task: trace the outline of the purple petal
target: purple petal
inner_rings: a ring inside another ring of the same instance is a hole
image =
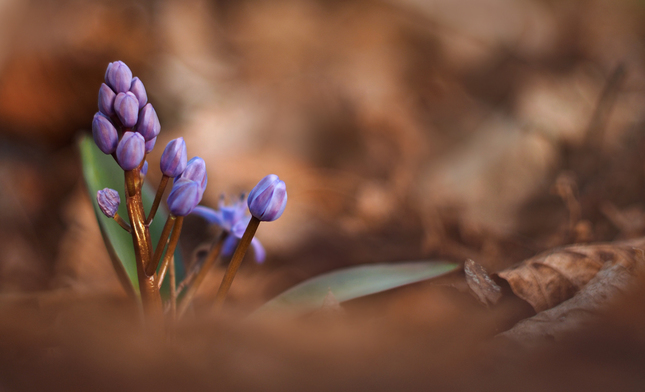
[[[131,82],[130,91],[137,97],[139,104],[139,109],[143,108],[147,102],[147,94],[145,88],[143,84],[138,77],[134,77]]]
[[[129,91],[125,93],[120,93],[116,95],[114,102],[114,110],[124,127],[128,128],[132,128],[137,124],[138,116],[138,101],[135,95]]]
[[[222,249],[222,255],[225,256],[231,256],[235,250],[239,241],[239,239],[233,236],[228,236],[224,242]]]
[[[104,83],[103,83],[99,89],[98,104],[99,111],[107,116],[112,116],[115,114],[114,109],[114,103],[116,95],[112,89]]]
[[[204,206],[197,206],[193,209],[192,213],[200,216],[206,220],[210,224],[216,224],[221,227],[223,226],[223,220],[221,212]]]
[[[258,239],[254,238],[253,238],[251,242],[254,251],[254,255],[257,263],[263,263],[266,257],[266,252],[264,248]]]
[[[238,222],[232,227],[231,232],[232,235],[238,238],[242,237],[248,225],[250,218],[249,219],[249,220],[244,221],[240,221]]]
[[[252,199],[256,198],[259,194],[263,192],[268,188],[274,183],[280,180],[278,176],[274,174],[270,174],[261,179],[260,181],[252,190],[249,194],[248,199]]]

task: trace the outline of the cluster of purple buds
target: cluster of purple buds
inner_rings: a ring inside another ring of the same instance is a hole
[[[138,77],[134,77],[128,66],[121,61],[115,61],[108,65],[105,75],[105,82],[100,86],[98,101],[99,112],[95,114],[92,125],[94,139],[100,150],[106,154],[113,154],[120,167],[127,171],[141,167],[139,175],[144,176],[149,168],[145,157],[154,148],[161,126],[153,105],[147,102],[147,95],[144,85]],[[164,176],[175,179],[168,201],[169,209],[174,216],[186,216],[200,202],[207,184],[206,166],[203,159],[196,157],[187,162],[186,143],[181,137],[168,143],[161,157],[160,166]],[[97,195],[100,207],[108,205],[105,190]],[[111,211],[102,207],[102,211],[112,218],[106,211]],[[109,190],[117,195],[116,191]]]
[[[121,61],[116,61],[108,65],[105,75],[105,81],[99,89],[98,104],[99,111],[94,117],[92,125],[93,135],[95,141],[100,150],[106,154],[116,154],[117,163],[125,170],[132,170],[138,167],[147,153],[153,148],[161,128],[159,120],[155,110],[151,104],[147,102],[147,95],[144,85],[138,77],[133,77],[131,71],[126,64]]]
[[[220,253],[231,258],[215,300],[215,307],[221,306],[234,276],[249,246],[253,247],[257,262],[262,262],[265,257],[264,248],[254,236],[261,221],[273,221],[279,218],[285,209],[287,201],[286,185],[275,175],[271,174],[262,179],[253,189],[246,200],[243,196],[230,206],[220,202],[219,211],[199,206],[208,182],[206,164],[202,158],[197,157],[187,160],[186,144],[183,138],[174,139],[167,144],[161,156],[160,168],[163,175],[149,213],[145,213],[142,201],[142,183],[148,169],[147,155],[155,146],[161,127],[155,110],[148,100],[145,87],[138,77],[134,77],[127,65],[118,60],[108,65],[105,75],[105,81],[99,89],[98,104],[99,111],[94,115],[92,126],[94,140],[99,149],[106,154],[111,154],[125,172],[126,202],[129,224],[118,213],[121,198],[116,190],[106,188],[97,192],[98,207],[106,216],[113,219],[131,235],[137,254],[137,276],[144,306],[151,309],[160,303],[158,291],[166,270],[174,268],[173,257],[183,222],[183,217],[193,212],[222,227],[223,235],[213,247],[183,299],[180,313],[184,311],[209,268]],[[149,226],[153,221],[167,185],[171,178],[173,182],[167,201],[170,212],[156,247],[152,250]],[[176,296],[171,301],[176,305]]]

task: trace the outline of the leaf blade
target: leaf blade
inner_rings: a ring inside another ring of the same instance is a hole
[[[412,262],[364,265],[332,271],[307,280],[289,289],[268,302],[254,312],[253,316],[264,314],[271,312],[288,310],[293,312],[300,313],[311,311],[321,307],[325,297],[330,289],[339,302],[345,301],[369,295],[440,276],[456,269],[460,265],[453,263],[434,261]]]

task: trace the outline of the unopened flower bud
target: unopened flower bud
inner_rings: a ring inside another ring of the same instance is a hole
[[[117,161],[123,170],[132,170],[139,166],[145,155],[145,140],[141,135],[135,132],[125,132],[116,150]]]
[[[138,101],[135,95],[129,91],[125,93],[118,93],[115,98],[114,105],[114,110],[124,127],[128,128],[132,128],[137,124],[138,116]]]
[[[195,181],[185,178],[183,178],[176,181],[173,186],[167,201],[170,212],[176,216],[186,216],[194,209],[201,200],[202,191],[200,193],[200,185]]]
[[[147,173],[148,169],[148,161],[146,160],[141,170],[140,171],[140,175],[143,177],[145,177]]]
[[[185,178],[190,179],[197,182],[200,186],[200,198],[206,188],[207,182],[207,176],[206,167],[205,163],[203,159],[199,157],[194,157],[188,161],[185,169],[179,178]]]
[[[250,193],[247,201],[250,212],[256,218],[262,221],[273,221],[279,218],[282,214],[286,206],[287,200],[286,186],[284,182],[280,180],[278,176],[274,174],[270,174],[262,179],[253,189]]]
[[[118,135],[117,131],[111,122],[106,116],[99,112],[97,112],[94,116],[92,123],[93,138],[99,149],[106,154],[111,154],[116,150],[118,143]]]
[[[141,110],[138,117],[138,121],[136,125],[135,131],[143,135],[146,140],[149,140],[157,136],[160,132],[160,128],[161,128],[159,120],[155,110],[152,105],[148,102]]]
[[[97,200],[99,207],[104,214],[109,218],[113,218],[117,212],[118,208],[120,204],[120,199],[119,195],[117,191],[109,188],[105,188],[97,192]]]
[[[129,91],[133,93],[138,99],[139,109],[143,108],[147,101],[147,94],[144,85],[138,77],[133,77]]]
[[[114,116],[114,102],[116,95],[112,89],[103,82],[99,90],[98,101],[98,105],[99,111],[107,116]]]
[[[130,89],[132,81],[132,73],[128,66],[121,61],[116,61],[109,64],[105,76],[105,80],[106,84],[114,90],[117,94],[126,92]]]
[[[173,178],[183,173],[187,165],[187,156],[186,145],[182,136],[169,142],[166,147],[161,157],[160,164],[162,173],[167,176]]]
[[[146,153],[150,153],[153,150],[157,140],[157,138],[156,137],[145,142],[145,151]]]

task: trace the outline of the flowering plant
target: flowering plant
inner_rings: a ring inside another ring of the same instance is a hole
[[[146,314],[160,313],[162,309],[161,287],[167,275],[169,279],[169,308],[174,315],[178,306],[176,249],[185,216],[194,211],[202,198],[208,182],[205,160],[197,156],[188,161],[185,141],[181,137],[168,142],[159,164],[162,176],[148,214],[144,209],[144,193],[150,193],[143,184],[148,168],[147,156],[155,146],[161,127],[156,111],[148,99],[145,87],[138,77],[134,77],[125,62],[117,61],[108,65],[98,96],[98,110],[92,122],[92,132],[95,147],[103,153],[112,156],[124,174],[123,191],[127,213],[119,212],[121,201],[120,192],[110,187],[96,190],[96,206],[106,217],[114,220],[131,238],[136,273],[124,274],[123,262],[112,248],[111,254],[116,268],[121,277],[127,275],[133,285],[125,285],[130,289],[137,289]],[[220,205],[221,211],[209,210],[205,207],[199,207],[198,212],[205,217],[221,217],[212,221],[222,226],[225,234],[212,248],[195,279],[181,283],[179,288],[188,287],[179,304],[180,315],[185,311],[204,276],[223,250],[224,255],[233,255],[217,296],[216,307],[221,307],[237,270],[249,245],[253,244],[258,259],[264,259],[264,250],[253,237],[260,221],[276,220],[284,210],[287,198],[285,184],[276,175],[270,175],[260,182],[248,198],[251,215],[247,214],[246,207],[238,203],[232,208]],[[151,228],[158,212],[166,218],[154,248]],[[159,211],[164,192],[171,178],[173,182],[167,201],[169,215]],[[107,246],[111,247],[110,235],[104,235]],[[84,141],[84,149],[93,149]],[[98,181],[87,180],[95,186]],[[85,159],[93,156],[87,152]]]

